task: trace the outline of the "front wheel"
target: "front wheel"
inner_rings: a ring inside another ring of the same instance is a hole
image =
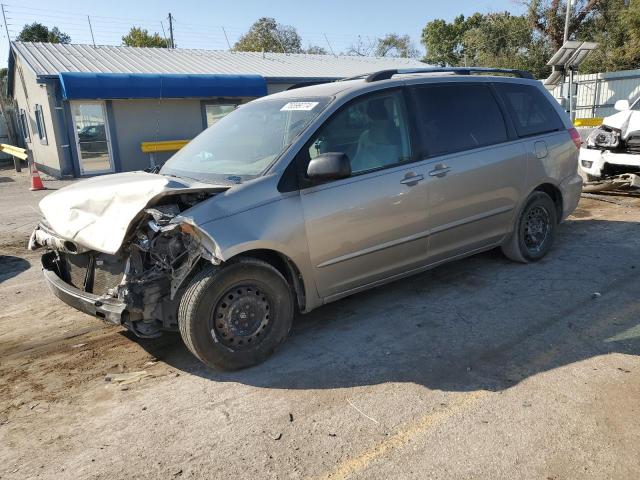
[[[518,218],[513,232],[510,238],[501,248],[506,257],[512,260],[524,263],[538,261],[548,253],[554,241],[556,228],[558,224],[558,216],[555,204],[548,194],[540,191],[535,191],[529,196]]]
[[[192,279],[181,300],[178,313],[178,322],[181,335],[188,349],[201,361],[209,366],[229,370],[244,368],[262,362],[285,340],[291,327],[294,309],[292,293],[288,283],[279,271],[267,263],[253,258],[242,258],[222,267],[208,266]]]

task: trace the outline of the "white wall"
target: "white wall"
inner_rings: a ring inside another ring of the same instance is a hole
[[[56,99],[53,84],[37,83],[35,76],[29,67],[23,65],[21,59],[17,57],[14,72],[14,97],[18,105],[18,114],[22,109],[27,113],[29,126],[30,140],[27,146],[32,152],[35,162],[48,168],[52,173],[60,172],[61,168],[59,151],[62,145],[66,145],[66,133],[63,126],[58,123],[59,112],[55,110]],[[41,105],[42,107],[47,139],[46,145],[40,143],[36,126],[35,111],[36,105]],[[21,134],[20,127],[17,133]]]

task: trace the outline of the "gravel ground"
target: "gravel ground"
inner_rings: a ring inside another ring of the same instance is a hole
[[[270,360],[257,367],[229,374],[206,369],[191,357],[176,334],[145,342],[63,305],[46,290],[36,256],[23,248],[38,217],[37,202],[47,192],[28,192],[28,175],[0,169],[0,479],[229,478],[360,478],[625,479],[640,478],[640,305],[638,298],[640,199],[629,196],[584,197],[577,212],[561,226],[556,246],[548,257],[533,266],[510,263],[497,252],[483,254],[334,303],[296,319],[292,337]],[[126,385],[104,381],[107,373],[147,371],[141,380]],[[58,188],[66,182],[44,181],[49,188]]]

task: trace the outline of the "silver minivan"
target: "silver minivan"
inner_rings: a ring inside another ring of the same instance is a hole
[[[126,327],[142,337],[155,337],[168,330],[179,330],[189,350],[205,364],[233,370],[261,362],[287,337],[295,312],[307,312],[334,300],[482,251],[500,247],[508,258],[521,262],[537,261],[550,250],[559,223],[577,207],[583,181],[577,172],[580,137],[554,99],[527,72],[462,68],[384,71],[352,79],[291,90],[252,101],[218,121],[171,158],[158,173],[132,172],[86,179],[48,195],[39,203],[44,217],[30,238],[30,248],[46,248],[42,260],[45,276],[53,293],[65,302],[89,314]]]

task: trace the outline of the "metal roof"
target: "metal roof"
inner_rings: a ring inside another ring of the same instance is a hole
[[[12,42],[13,49],[38,77],[56,77],[62,72],[113,73],[223,74],[257,74],[269,79],[331,79],[349,77],[385,69],[397,69],[425,67],[424,63],[414,59],[300,54],[219,51],[215,50],[149,48],[118,46],[96,46],[80,44],[63,44],[20,42]]]

